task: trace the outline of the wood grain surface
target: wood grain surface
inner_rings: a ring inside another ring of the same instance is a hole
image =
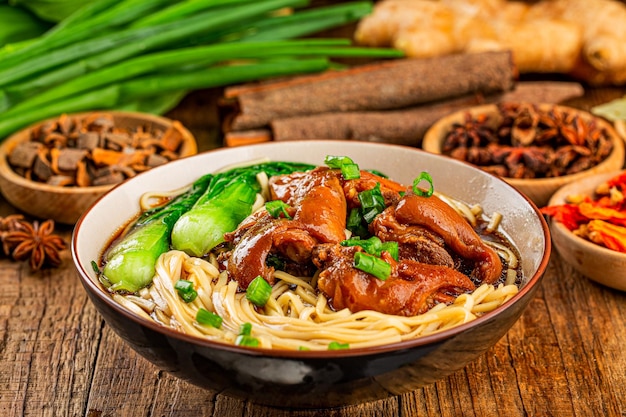
[[[554,251],[542,286],[522,317],[492,349],[462,370],[432,385],[404,395],[380,401],[330,410],[283,410],[259,406],[198,388],[164,373],[129,349],[104,322],[88,299],[77,277],[69,253],[65,251],[61,268],[31,273],[27,265],[0,258],[0,416],[210,416],[214,417],[349,416],[589,416],[626,416],[626,294],[597,285],[578,274]],[[218,122],[213,110],[215,91],[201,91],[192,94],[169,115],[186,124],[199,139],[201,151],[219,147]],[[624,91],[593,90],[575,104],[582,109],[620,95]],[[69,243],[71,227],[56,226]],[[1,199],[0,216],[14,210]]]

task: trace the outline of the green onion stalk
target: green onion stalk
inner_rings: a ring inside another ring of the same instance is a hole
[[[332,60],[340,58],[380,59],[402,57],[402,52],[393,49],[352,46],[348,39],[305,39],[310,35],[356,21],[372,12],[372,1],[358,1],[326,6],[310,7],[310,0],[177,0],[95,0],[86,4],[41,35],[24,43],[5,45],[0,51],[0,140],[29,124],[65,113],[99,110],[129,109],[162,114],[172,109],[191,91],[283,76],[320,72],[340,65]]]

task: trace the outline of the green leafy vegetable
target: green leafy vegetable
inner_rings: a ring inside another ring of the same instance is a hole
[[[205,191],[212,176],[208,175],[200,178],[193,183],[189,190],[174,199],[167,205],[153,209],[143,214],[134,224],[129,233],[107,251],[105,258],[106,263],[102,272],[101,279],[104,285],[112,291],[135,292],[151,283],[155,272],[155,265],[159,256],[169,249],[171,229],[180,216],[190,208]]]
[[[161,254],[168,250],[168,238],[169,233],[167,224],[161,221],[156,221],[134,231],[125,237],[121,244],[113,248],[107,257],[107,262],[103,270],[103,275],[112,291],[135,292],[151,283],[154,274],[156,261]]]
[[[202,256],[219,244],[223,242],[225,233],[233,231],[241,221],[250,214],[257,195],[261,190],[256,178],[259,173],[264,172],[269,176],[287,174],[296,171],[313,169],[313,165],[281,162],[271,162],[234,169],[215,175],[203,196],[198,199],[192,208],[181,216],[177,221],[172,230],[171,238],[172,248],[186,252],[193,256]]]
[[[221,194],[200,204],[196,204],[192,209],[182,215],[173,227],[171,236],[173,248],[187,253],[194,256],[202,256],[219,244],[224,241],[224,234],[235,229],[239,223],[251,213],[253,204],[256,198],[256,189],[251,185],[244,183],[235,183],[226,187]]]

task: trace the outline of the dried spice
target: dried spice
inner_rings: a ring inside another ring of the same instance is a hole
[[[626,253],[626,173],[622,173],[599,185],[591,196],[572,195],[567,197],[565,204],[544,207],[540,209],[543,214],[551,217],[562,224],[576,235],[595,243],[613,250]]]
[[[116,184],[141,172],[178,158],[184,139],[179,122],[174,121],[169,129],[149,128],[141,126],[131,129],[116,126],[113,116],[107,113],[92,113],[83,117],[63,115],[58,119],[39,126],[31,131],[30,141],[22,142],[15,147],[9,156],[8,161],[12,169],[17,173],[31,180],[59,186],[79,186],[79,187]]]
[[[67,246],[63,238],[53,232],[55,227],[54,221],[50,219],[46,220],[41,223],[37,221],[30,222],[24,219],[22,215],[11,215],[0,219],[0,237],[4,254],[16,261],[22,261],[27,260],[32,270],[35,271],[39,270],[45,266],[58,267],[61,263],[60,252],[64,250]]]
[[[578,112],[557,106],[541,107],[535,104],[515,103],[498,103],[496,113],[473,116],[468,112],[463,123],[455,123],[443,139],[442,153],[478,166],[487,171],[503,177],[514,178],[539,178],[556,177],[572,174],[586,170],[602,162],[613,150],[610,133],[593,118],[583,118]]]
[[[342,70],[333,70],[313,75],[307,75],[269,82],[238,85],[227,88],[220,103],[224,133],[266,128],[274,121],[314,115],[404,109],[408,107],[473,94],[497,94],[513,90],[515,85],[516,71],[509,50],[462,55],[451,55],[428,59],[399,59],[375,62]]]

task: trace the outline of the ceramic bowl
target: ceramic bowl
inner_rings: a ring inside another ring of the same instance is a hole
[[[360,142],[311,140],[268,143],[209,151],[143,173],[108,192],[86,211],[76,224],[71,241],[71,253],[81,281],[91,300],[111,328],[134,349],[159,368],[207,389],[276,407],[303,408],[325,408],[370,401],[402,394],[433,382],[460,369],[484,353],[502,337],[521,315],[539,286],[549,260],[551,245],[548,226],[534,204],[507,183],[468,164],[410,147]],[[404,183],[411,183],[418,172],[427,171],[433,178],[435,189],[462,200],[481,203],[487,213],[498,211],[503,215],[503,226],[520,252],[524,278],[520,291],[509,301],[495,310],[468,323],[425,337],[377,347],[319,351],[293,351],[262,349],[228,345],[185,335],[142,318],[118,305],[100,285],[90,262],[98,260],[106,245],[119,228],[137,213],[139,196],[149,190],[172,190],[191,183],[201,175],[234,164],[266,157],[275,160],[304,162],[322,165],[326,155],[343,155],[351,157],[363,169],[377,169]]]
[[[621,169],[624,165],[625,149],[623,140],[614,129],[613,125],[602,119],[580,110],[563,106],[548,104],[539,104],[540,107],[547,108],[554,107],[576,113],[585,120],[593,119],[608,132],[613,143],[613,150],[601,163],[589,169],[579,173],[564,176],[547,178],[528,179],[504,178],[504,180],[517,188],[530,198],[539,207],[546,205],[554,192],[565,184],[593,174],[613,171]],[[455,112],[439,120],[432,125],[423,137],[422,148],[429,152],[440,154],[443,142],[452,124],[462,122],[467,112],[474,116],[485,114],[494,114],[498,112],[497,105],[492,104],[473,107]]]
[[[561,223],[551,218],[550,225],[554,246],[563,259],[577,271],[588,278],[603,285],[620,290],[626,291],[626,254],[609,249],[576,236]],[[556,191],[549,202],[549,206],[565,204],[569,195],[587,195],[592,196],[597,186],[607,180],[617,175],[619,171],[592,175],[568,184]]]
[[[81,187],[75,186],[58,186],[27,179],[15,172],[9,164],[8,157],[19,143],[30,141],[32,130],[58,118],[54,118],[45,121],[39,122],[15,133],[3,141],[0,147],[0,190],[7,201],[20,211],[32,216],[43,219],[52,219],[59,223],[74,224],[81,214],[102,195],[115,185],[102,185]],[[111,115],[116,127],[132,130],[142,125],[147,131],[155,129],[163,131],[171,126],[173,121],[167,118],[144,113],[113,111],[106,111],[97,114]],[[197,146],[196,141],[192,134],[183,126],[176,124],[176,129],[180,131],[183,138],[183,143],[179,152],[181,156],[189,156],[197,153]],[[80,113],[67,115],[79,118],[93,113]]]

